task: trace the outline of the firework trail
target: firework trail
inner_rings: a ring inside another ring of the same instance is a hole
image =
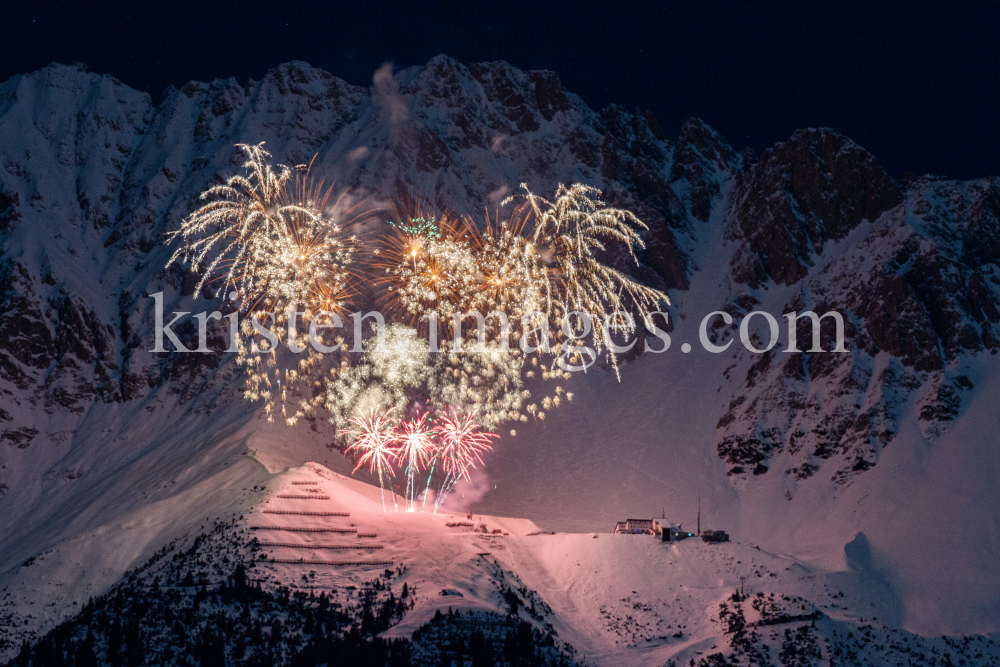
[[[492,450],[491,439],[498,437],[495,433],[481,431],[475,420],[475,413],[466,413],[453,419],[448,417],[442,418],[439,430],[441,441],[439,450],[445,474],[445,478],[435,501],[435,513],[442,504],[446,495],[460,479],[469,477],[469,468],[476,468],[476,463],[482,464],[482,454]]]
[[[439,448],[436,448],[432,459],[431,460],[428,475],[422,500],[421,511],[423,511],[426,507],[426,501],[429,494],[432,480],[436,464],[439,458]]]
[[[547,270],[545,288],[551,321],[560,321],[571,312],[585,312],[602,325],[592,328],[597,355],[606,347],[607,355],[618,375],[617,360],[609,345],[612,331],[635,332],[635,318],[622,317],[617,313],[628,311],[630,305],[637,313],[640,321],[646,321],[659,303],[671,303],[664,293],[635,282],[621,272],[604,264],[596,258],[596,252],[606,250],[608,240],[626,247],[632,260],[639,265],[633,248],[645,248],[637,229],[649,229],[634,214],[627,210],[608,207],[600,198],[601,190],[577,183],[568,187],[559,183],[554,203],[532,194],[525,184],[521,185],[535,218],[533,237],[535,243],[545,250]],[[567,333],[569,346],[574,347],[577,342]]]
[[[427,423],[427,412],[416,418],[400,423],[394,431],[394,437],[396,448],[396,462],[400,464],[405,461],[406,465],[405,470],[407,481],[405,496],[408,506],[406,511],[411,512],[415,510],[415,476],[421,467],[425,467],[434,453],[435,447],[433,437],[435,433]]]
[[[395,436],[394,427],[395,419],[391,413],[397,408],[393,407],[384,413],[372,408],[366,417],[359,413],[349,419],[353,427],[341,430],[337,433],[353,437],[353,443],[347,448],[347,452],[354,450],[362,452],[352,473],[364,466],[368,467],[370,472],[377,473],[379,479],[383,509],[385,513],[384,478],[395,476],[391,463],[394,453]]]

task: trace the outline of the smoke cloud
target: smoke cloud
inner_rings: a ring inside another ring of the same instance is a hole
[[[386,62],[376,71],[373,77],[373,97],[375,102],[381,109],[382,118],[389,124],[394,138],[409,118],[408,107],[399,90],[399,84],[393,74],[393,63]]]

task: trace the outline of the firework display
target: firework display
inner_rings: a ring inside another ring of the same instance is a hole
[[[391,462],[395,454],[394,445],[397,439],[393,426],[394,407],[383,412],[374,408],[370,409],[367,418],[360,414],[350,417],[351,428],[341,429],[338,433],[342,435],[349,435],[353,440],[352,444],[347,448],[348,452],[356,451],[360,453],[354,471],[366,465],[372,473],[377,475],[380,485],[383,509],[385,512],[384,486],[385,480],[395,475]]]
[[[407,502],[407,510],[412,512],[415,508],[416,474],[428,465],[435,453],[435,432],[426,420],[428,416],[426,412],[413,419],[404,421],[400,423],[395,432],[397,464],[404,467],[407,482],[404,496]]]
[[[625,249],[634,263],[645,225],[630,211],[606,206],[598,189],[583,184],[558,185],[552,202],[521,186],[524,194],[509,199],[480,227],[470,220],[412,210],[395,210],[390,217],[376,209],[359,214],[346,193],[333,199],[332,188],[312,179],[310,167],[272,167],[262,144],[237,146],[246,154],[245,173],[203,192],[203,202],[167,240],[182,241],[170,260],[185,263],[198,278],[197,293],[210,281],[239,306],[241,320],[237,362],[247,371],[246,399],[262,402],[268,421],[278,413],[290,426],[305,415],[325,415],[336,428],[344,451],[384,487],[399,471],[406,479],[406,510],[425,507],[436,472],[443,478],[434,485],[434,510],[484,459],[503,424],[545,419],[547,414],[573,396],[562,385],[603,356],[618,373],[613,336],[636,332],[668,298],[662,292],[640,284],[602,260],[612,245]],[[380,310],[366,325],[349,322],[370,305]],[[352,233],[359,222],[369,223],[365,234]],[[424,490],[418,495],[418,476],[426,475]]]
[[[469,468],[475,468],[477,462],[483,464],[482,454],[492,450],[491,439],[498,437],[495,433],[481,431],[475,420],[475,413],[468,413],[453,418],[444,417],[440,428],[441,440],[439,452],[445,477],[435,501],[435,508],[439,507],[445,499],[446,494],[454,488],[455,483],[464,477],[469,478]]]
[[[306,167],[293,180],[291,168],[281,165],[276,172],[267,161],[269,155],[261,145],[241,145],[237,147],[246,153],[248,175],[233,175],[225,184],[211,187],[200,196],[208,202],[183,221],[181,229],[168,235],[168,241],[180,237],[185,240],[170,259],[189,262],[191,271],[201,275],[195,291],[199,292],[212,274],[221,271],[224,278],[222,290],[235,289],[248,310],[282,313],[292,304],[315,312],[341,309],[348,294],[349,270],[357,238],[343,233],[341,226],[326,213],[336,207],[336,202],[329,202],[333,186],[324,189],[322,182],[313,182]]]

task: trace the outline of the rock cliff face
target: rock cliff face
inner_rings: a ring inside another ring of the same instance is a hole
[[[734,279],[757,289],[770,281],[779,285],[790,285],[807,276],[813,255],[821,254],[825,243],[842,239],[863,220],[873,220],[902,201],[900,189],[881,168],[876,159],[847,138],[829,130],[798,130],[789,140],[769,149],[753,167],[737,178],[726,238],[740,244],[734,259]]]
[[[927,177],[896,185],[879,167],[874,158],[842,136],[825,130],[797,132],[789,141],[773,148],[735,182],[726,215],[726,236],[736,246],[731,267],[729,311],[738,317],[767,301],[771,312],[838,311],[844,315],[848,354],[789,353],[780,349],[746,359],[745,384],[719,423],[718,453],[731,464],[730,474],[766,473],[773,454],[783,451],[790,455],[785,471],[800,480],[816,473],[828,459],[837,459],[834,479],[842,482],[874,465],[881,451],[898,434],[900,414],[910,400],[918,401],[921,433],[932,441],[961,412],[963,394],[974,388],[970,368],[978,354],[996,354],[998,283],[995,246],[998,226],[995,180],[950,183]],[[811,347],[811,325],[806,319],[797,322],[798,349]],[[828,319],[823,332],[823,349],[832,350],[833,321]]]
[[[298,61],[281,65],[260,81],[217,80],[168,91],[160,104],[108,77],[57,64],[0,85],[0,228],[4,248],[0,266],[0,389],[4,397],[0,442],[22,449],[72,437],[72,419],[52,431],[43,415],[84,413],[93,402],[134,401],[161,391],[184,392],[206,381],[225,361],[221,355],[150,356],[151,293],[164,290],[170,306],[190,301],[192,286],[175,267],[165,270],[164,232],[177,226],[203,187],[232,173],[240,162],[234,143],[264,140],[276,158],[293,165],[317,157],[318,168],[357,195],[384,200],[407,190],[449,210],[472,214],[512,193],[521,181],[544,193],[558,182],[580,180],[599,186],[613,203],[634,209],[650,227],[636,277],[668,290],[685,291],[700,267],[691,260],[723,236],[712,261],[730,265],[718,294],[726,310],[739,317],[767,302],[789,312],[840,310],[846,317],[848,355],[742,351],[731,375],[731,407],[719,417],[718,451],[735,475],[766,472],[776,451],[792,454],[795,477],[812,476],[829,458],[843,458],[835,473],[842,478],[872,466],[898,429],[898,406],[917,395],[926,434],[938,433],[961,409],[962,395],[973,383],[961,368],[968,359],[997,350],[1000,189],[993,179],[960,183],[926,178],[897,182],[859,145],[829,129],[800,130],[756,159],[746,150],[740,154],[703,122],[691,118],[672,140],[653,116],[612,106],[597,114],[563,87],[554,72],[517,70],[502,62],[464,66],[442,55],[421,68],[377,73],[371,89],[356,87]],[[811,341],[807,320],[799,321],[799,341]]]

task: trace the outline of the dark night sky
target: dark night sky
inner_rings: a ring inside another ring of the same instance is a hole
[[[178,2],[83,3],[62,1],[5,3],[0,7],[0,80],[56,62],[84,61],[93,71],[110,74],[158,99],[165,86],[218,77],[259,78],[273,65],[293,59],[305,60],[357,85],[369,85],[374,70],[386,60],[407,68],[443,52],[465,63],[503,59],[518,67],[556,70],[566,87],[597,109],[612,102],[652,110],[671,135],[687,116],[700,116],[737,146],[750,145],[757,153],[801,127],[828,125],[845,133],[875,154],[895,177],[909,171],[967,178],[1000,173],[1000,6],[997,2],[823,3],[636,2],[628,3],[408,2],[408,10],[387,2],[262,3]]]

